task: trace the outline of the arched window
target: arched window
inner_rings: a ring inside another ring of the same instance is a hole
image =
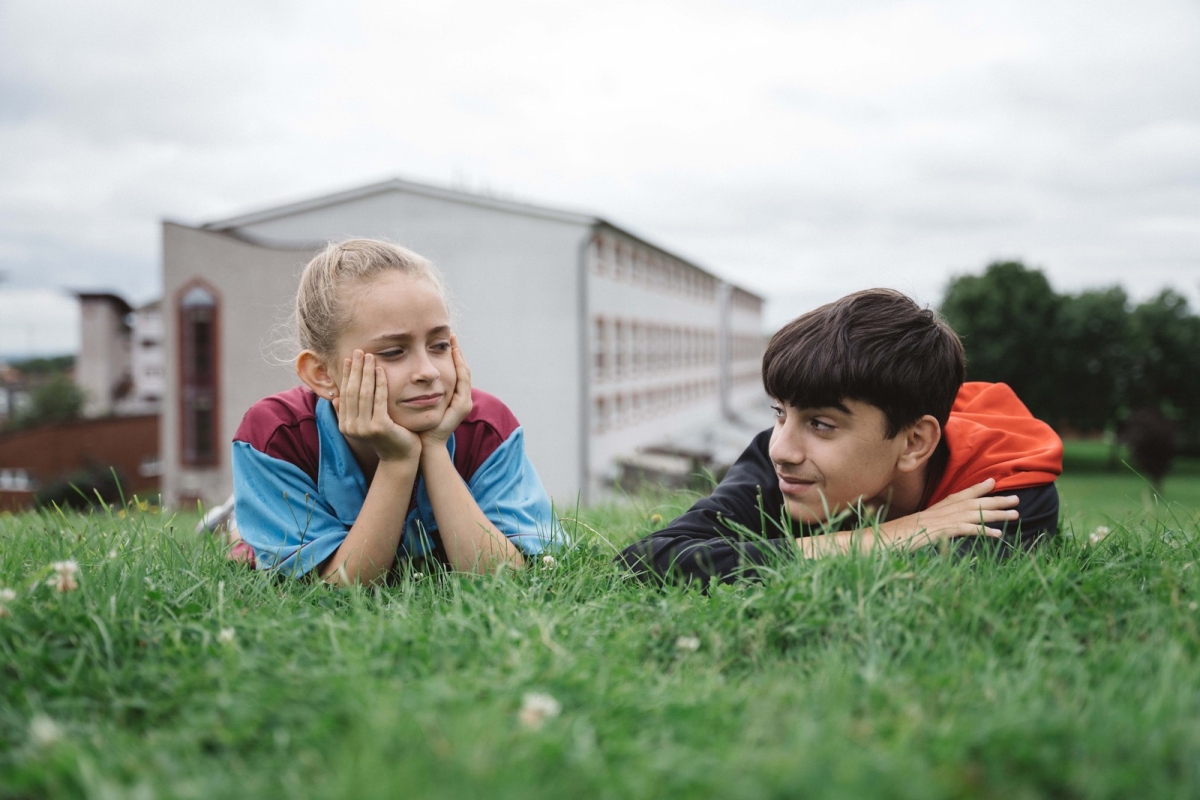
[[[218,463],[218,338],[219,302],[215,293],[205,285],[197,283],[185,289],[180,295],[178,305],[180,405],[181,460],[184,465],[211,466]]]

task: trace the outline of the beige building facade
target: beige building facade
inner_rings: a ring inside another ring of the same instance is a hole
[[[360,236],[388,239],[414,249],[439,265],[451,294],[452,316],[476,386],[498,396],[512,409],[524,427],[528,452],[552,497],[561,504],[595,501],[611,488],[621,458],[647,448],[684,440],[745,411],[769,421],[756,369],[763,349],[762,298],[601,218],[396,180],[197,226],[163,223],[163,490],[166,503],[219,502],[232,488],[228,446],[245,411],[261,397],[297,385],[294,373],[285,363],[293,354],[280,344],[301,269],[325,242]]]

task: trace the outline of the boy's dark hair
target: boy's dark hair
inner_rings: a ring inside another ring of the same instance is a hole
[[[965,376],[965,354],[957,334],[933,310],[920,308],[912,299],[893,289],[872,289],[854,293],[809,312],[787,324],[771,338],[763,358],[762,371],[765,390],[772,397],[797,409],[837,406],[850,399],[878,407],[888,420],[886,438],[890,439],[928,413],[944,427]]]

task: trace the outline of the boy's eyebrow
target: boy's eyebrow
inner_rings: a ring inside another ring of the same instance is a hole
[[[836,403],[809,408],[810,411],[817,412],[828,410],[836,410],[849,416],[854,416],[854,412],[842,402],[838,402]]]

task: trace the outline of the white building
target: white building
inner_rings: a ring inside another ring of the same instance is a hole
[[[113,294],[80,292],[81,344],[76,366],[75,381],[85,392],[84,417],[153,414],[159,411],[164,390],[162,341],[163,333],[160,303],[156,301],[134,310],[123,298]]]
[[[382,238],[405,245],[435,261],[446,277],[457,331],[477,387],[501,397],[524,425],[528,451],[551,495],[561,502],[594,501],[617,474],[616,461],[645,447],[692,439],[739,409],[758,406],[757,418],[767,425],[758,368],[763,346],[761,297],[725,283],[702,268],[600,218],[392,179],[361,188],[193,227],[164,222],[165,375],[163,418],[164,500],[169,503],[224,500],[232,487],[228,446],[246,409],[260,397],[297,385],[291,369],[272,366],[264,355],[289,312],[301,268],[325,242],[353,237]]]

